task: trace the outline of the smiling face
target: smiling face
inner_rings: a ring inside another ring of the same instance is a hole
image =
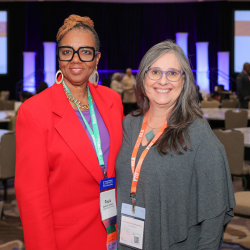
[[[90,62],[82,62],[79,58],[75,52],[73,59],[70,61],[59,61],[60,68],[63,74],[66,84],[71,84],[77,86],[87,83],[89,78],[91,74],[98,64],[101,54],[99,53],[95,56],[94,60]],[[72,29],[71,31],[67,32],[60,42],[60,46],[69,46],[74,48],[74,50],[78,50],[79,47],[89,46],[95,48],[95,44],[94,39],[92,34],[82,29]]]
[[[182,90],[184,82],[183,75],[177,82],[172,82],[167,79],[164,73],[160,80],[151,80],[145,73],[144,84],[145,92],[148,98],[150,103],[150,107],[154,106],[155,107],[159,107],[168,109],[173,108]],[[170,52],[162,56],[149,67],[151,68],[155,68],[159,69],[163,71],[174,70],[182,70],[181,66],[175,54]]]

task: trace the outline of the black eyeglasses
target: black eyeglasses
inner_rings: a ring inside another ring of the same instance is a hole
[[[179,70],[175,69],[170,70],[166,71],[163,71],[157,68],[150,68],[146,70],[146,72],[148,76],[151,80],[160,80],[162,78],[163,74],[165,74],[167,79],[172,82],[175,82],[179,80],[184,73],[185,75],[184,71]]]
[[[87,47],[89,46],[83,47],[79,47],[79,49],[78,50],[74,50],[72,47],[68,46],[61,46],[57,48],[57,54],[60,61],[71,61],[76,53],[78,54],[79,59],[83,62],[89,62],[93,61],[95,57],[98,53],[98,51],[96,51],[94,47]]]

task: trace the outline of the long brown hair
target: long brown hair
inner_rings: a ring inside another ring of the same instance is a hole
[[[150,107],[149,99],[146,95],[144,87],[144,80],[147,69],[162,56],[167,53],[174,53],[178,59],[184,73],[184,84],[181,93],[176,102],[175,106],[171,112],[167,120],[168,126],[156,143],[158,151],[161,154],[175,153],[182,154],[179,145],[186,151],[192,147],[188,147],[184,139],[185,137],[189,143],[190,141],[188,130],[188,126],[193,122],[196,117],[202,118],[202,112],[198,104],[198,97],[194,81],[194,77],[189,63],[185,55],[180,47],[172,41],[163,41],[150,48],[141,61],[138,74],[137,73],[135,92],[139,109],[133,113],[133,116],[141,116],[146,114]]]

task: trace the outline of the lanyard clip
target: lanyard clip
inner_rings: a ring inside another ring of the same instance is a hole
[[[131,193],[130,195],[132,202],[132,212],[134,215],[135,212],[136,200],[135,196],[136,198],[136,194],[135,193]]]
[[[104,179],[108,178],[107,177],[107,172],[103,171]]]
[[[105,165],[101,166],[101,167],[103,174],[105,180],[107,177],[107,172],[105,170]]]

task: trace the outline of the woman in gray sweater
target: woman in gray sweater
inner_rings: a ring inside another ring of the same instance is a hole
[[[128,116],[123,120],[123,142],[116,161],[118,212],[118,249],[123,250],[132,248],[150,250],[217,250],[222,243],[223,227],[233,216],[233,208],[235,204],[233,189],[226,155],[223,147],[211,130],[206,120],[202,118],[202,112],[198,104],[193,75],[188,61],[180,47],[171,41],[165,41],[152,47],[142,59],[137,77],[136,88],[136,97],[140,110]]]

